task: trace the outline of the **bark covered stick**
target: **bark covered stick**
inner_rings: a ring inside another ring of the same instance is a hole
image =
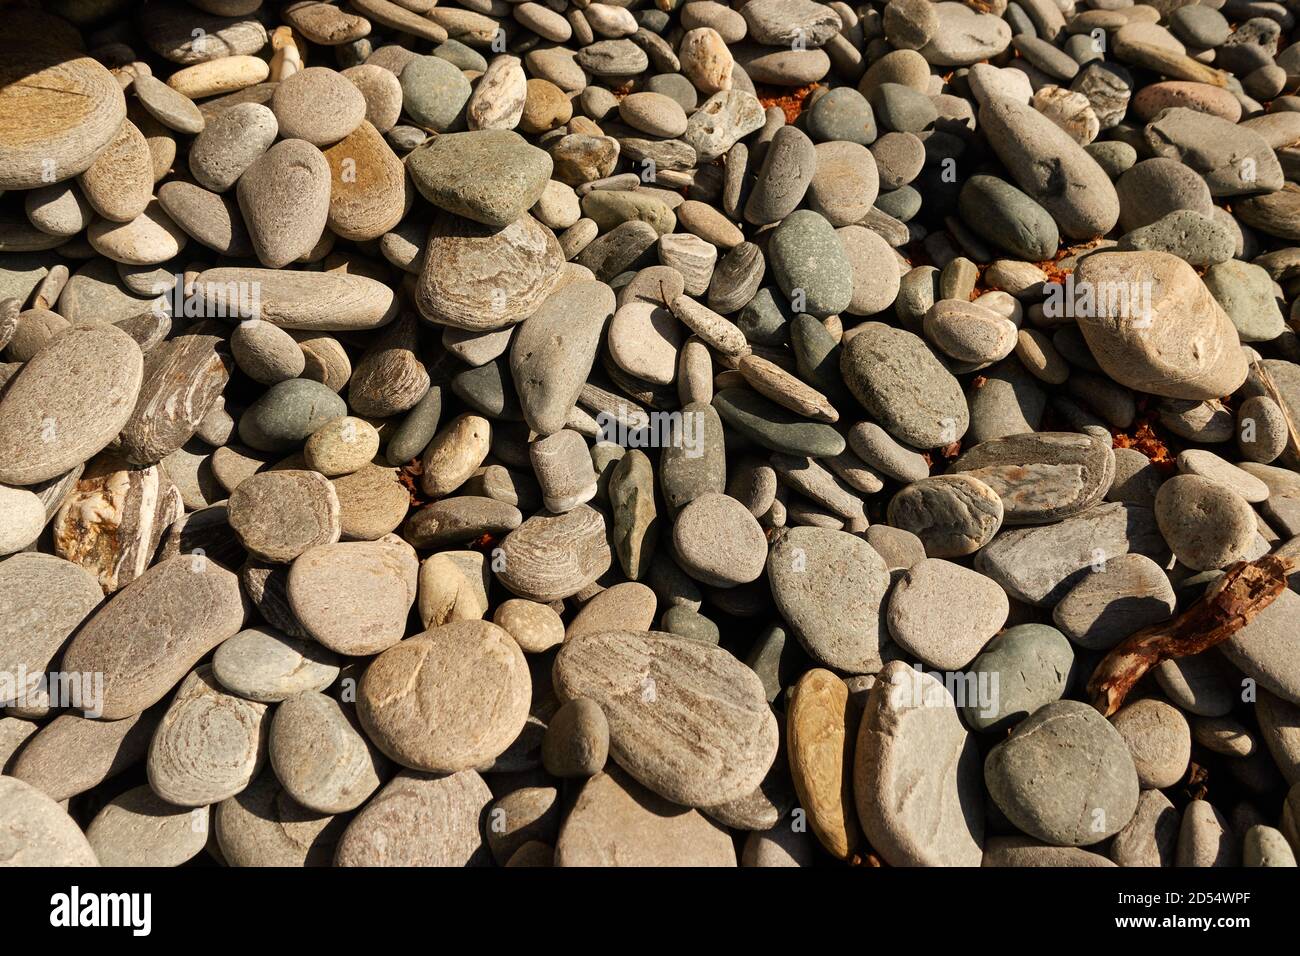
[[[1255,561],[1237,563],[1206,589],[1206,593],[1177,618],[1142,629],[1112,649],[1098,665],[1088,684],[1088,695],[1094,707],[1108,717],[1120,708],[1130,690],[1149,670],[1165,660],[1198,654],[1224,641],[1243,627],[1276,599],[1288,585],[1288,575],[1300,567],[1300,560],[1267,554]]]

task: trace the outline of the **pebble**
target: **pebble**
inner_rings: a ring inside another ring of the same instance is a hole
[[[960,722],[951,696],[938,679],[895,660],[885,666],[868,698],[857,738],[853,780],[857,812],[870,845],[892,866],[979,865],[984,841],[983,804],[978,752],[973,739]],[[941,767],[942,773],[926,772]]]
[[[976,694],[962,703],[963,717],[972,729],[981,732],[1006,730],[1047,704],[1061,699],[1065,694],[1075,659],[1072,647],[1061,632],[1047,625],[1031,623],[1009,627],[991,640],[969,665],[968,672],[976,678]]]
[[[9,865],[41,867],[98,866],[95,852],[78,825],[58,803],[35,788],[18,779],[0,776],[0,821],[4,826],[5,839],[0,849]]]
[[[1191,733],[1187,721],[1176,707],[1154,698],[1145,698],[1126,705],[1112,716],[1111,722],[1129,747],[1138,775],[1139,785],[1145,789],[1161,789],[1175,785],[1187,772],[1191,749]]]
[[[507,226],[538,201],[554,168],[547,153],[528,144],[522,137],[510,130],[481,130],[462,133],[451,133],[431,139],[407,156],[406,167],[420,193],[435,206],[492,227]]]
[[[405,632],[407,613],[416,599],[418,566],[412,547],[391,537],[372,542],[322,542],[310,546],[294,559],[287,580],[287,597],[296,618],[311,637],[330,650],[351,656],[376,654],[398,642]]]
[[[131,417],[144,378],[143,359],[139,347],[127,334],[108,324],[71,329],[26,363],[6,387],[0,401],[0,482],[27,487],[56,477],[95,455],[112,441]],[[64,382],[75,382],[74,387],[62,387]]]
[[[119,720],[101,720],[84,718],[70,713],[57,716],[32,737],[12,764],[13,776],[28,783],[59,801],[78,795],[121,773],[144,757],[158,721],[158,713],[151,712],[143,716],[139,714]]]
[[[232,492],[229,502],[229,522],[240,541],[252,555],[271,562],[288,563],[311,548],[337,541],[341,533],[339,500],[332,485],[321,475],[313,471],[283,470],[258,473],[247,478]]]
[[[476,771],[467,769],[447,775],[403,771],[388,782],[352,820],[339,838],[334,858],[335,866],[438,867],[485,866],[491,859],[481,833],[480,820],[492,799],[491,791]]]
[[[555,862],[557,866],[736,866],[736,850],[727,832],[699,811],[682,809],[619,772],[598,773],[585,783],[562,826],[556,843]]]
[[[210,665],[193,670],[181,683],[151,740],[146,764],[150,787],[167,802],[179,806],[201,807],[211,805],[245,790],[265,759],[266,705],[226,693],[213,678]]]
[[[1078,701],[1064,700],[1047,703],[1014,729],[1011,735],[988,752],[983,773],[990,796],[1012,823],[1029,835],[1055,846],[1090,846],[1116,833],[1130,821],[1137,807],[1139,788],[1134,762],[1120,733],[1091,707]]]
[[[239,205],[258,259],[268,268],[278,269],[308,254],[319,241],[328,219],[331,183],[329,164],[318,148],[303,140],[285,138],[254,160],[239,178],[237,189]]]
[[[890,633],[900,646],[927,664],[940,670],[960,670],[969,664],[1006,621],[1010,607],[1005,592],[992,580],[952,562],[926,557],[903,572],[890,593],[887,616]],[[955,619],[951,612],[954,607],[962,608],[961,619]]]
[[[95,816],[85,831],[85,836],[101,865],[115,867],[174,867],[189,861],[203,850],[208,838],[209,807],[185,808],[170,804],[154,793],[150,786],[145,785],[130,789],[107,803]]]
[[[178,555],[159,562],[126,587],[85,622],[63,655],[63,668],[73,672],[103,673],[102,717],[111,721],[134,716],[163,698],[203,656],[242,628],[245,612],[236,575],[200,556]],[[133,635],[132,641],[125,641],[123,635]]]
[[[330,651],[263,626],[246,629],[223,642],[217,649],[212,661],[213,676],[222,687],[248,700],[264,703],[277,703],[301,693],[319,691],[331,685],[339,674],[338,658]]]
[[[610,755],[626,772],[666,799],[685,806],[713,806],[745,795],[759,785],[776,754],[778,731],[757,676],[728,653],[710,644],[653,632],[610,631],[585,635],[565,642],[554,664],[555,689],[562,700],[591,699],[609,719]],[[681,730],[666,741],[655,729],[666,718]]]
[[[389,648],[366,671],[358,688],[357,713],[368,736],[391,759],[414,770],[453,774],[484,765],[503,753],[523,728],[529,709],[531,683],[522,651],[506,631],[485,621],[463,621],[445,624]]]
[[[820,664],[853,674],[873,673],[880,668],[888,636],[882,628],[881,611],[890,583],[889,571],[881,555],[862,539],[842,531],[810,527],[794,527],[775,539],[768,560],[767,572],[773,598],[781,615],[810,656]]]
[[[1236,839],[1228,822],[1218,810],[1206,800],[1198,799],[1188,804],[1184,811],[1178,838],[1174,865],[1180,867],[1222,867],[1239,865],[1240,854]]]
[[[231,866],[328,866],[332,860],[336,845],[348,822],[346,817],[315,814],[295,802],[284,790],[272,772],[266,770],[241,794],[221,802],[212,811],[213,831],[222,859]]]
[[[268,734],[268,756],[276,776],[295,800],[306,808],[322,813],[344,813],[361,806],[382,784],[386,764],[357,728],[346,710],[334,699],[314,690],[308,690],[287,698],[275,711]]]
[[[849,692],[845,683],[828,670],[814,669],[805,673],[791,693],[787,723],[787,748],[791,777],[801,805],[808,815],[809,823],[822,845],[837,858],[847,860],[861,837],[853,800],[852,779],[855,716],[849,706]]]
[[[958,441],[969,426],[969,413],[957,381],[922,340],[911,333],[876,322],[864,324],[841,351],[840,370],[846,385],[871,416],[894,438],[917,448],[930,448]]]
[[[562,704],[549,721],[542,744],[542,760],[548,773],[561,778],[589,778],[600,772],[607,764],[610,734],[608,722],[599,705],[590,699],[578,698]]]
[[[1090,574],[1082,580],[1053,609],[1053,621],[1079,646],[1096,650],[1108,649],[1145,627],[1171,618],[1175,609],[1175,593],[1164,571],[1151,559],[1139,554],[1128,554],[1106,560],[1104,572]]]
[[[918,535],[930,558],[958,557],[974,553],[989,543],[1001,526],[1004,515],[1004,507],[998,494],[981,480],[969,475],[956,474],[923,478],[906,486],[891,499],[887,508],[890,524]]]
[[[724,494],[708,493],[692,499],[679,513],[673,526],[673,544],[675,556],[686,572],[703,583],[717,587],[732,587],[754,581],[762,574],[767,558],[767,540],[757,521],[741,503]]]
[[[1249,504],[1230,488],[1212,479],[1194,474],[1179,474],[1162,484],[1155,501],[1155,515],[1161,531],[1174,553],[1182,563],[1197,571],[1223,568],[1242,558],[1253,544],[1255,532],[1255,516]]]
[[[1115,458],[1107,441],[1088,435],[1059,432],[1039,432],[1031,434],[1007,436],[980,443],[964,453],[952,466],[952,472],[970,475],[990,487],[1002,501],[1004,524],[1009,525],[1034,524],[1063,519],[1085,511],[1101,500],[1112,485],[1115,468]]]

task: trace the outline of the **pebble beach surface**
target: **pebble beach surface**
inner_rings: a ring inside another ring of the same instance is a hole
[[[6,7],[0,21],[0,866],[1241,866],[1295,866],[1300,846],[1300,577],[1226,641],[1147,672],[1112,715],[1094,708],[1087,681],[1111,649],[1186,612],[1227,571],[1270,554],[1300,562],[1300,52],[1294,0],[871,0],[499,0],[318,2],[63,0]]]

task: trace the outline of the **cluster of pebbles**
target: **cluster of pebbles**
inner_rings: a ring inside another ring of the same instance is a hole
[[[817,2],[810,0],[358,0],[321,2],[52,0],[0,12],[0,790],[0,865],[559,865],[1295,865],[1300,836],[1300,597],[1290,589],[1219,648],[1159,665],[1110,719],[1088,704],[1084,684],[1107,649],[1187,608],[1228,566],[1273,552],[1300,557],[1300,342],[1292,325],[1300,284],[1300,79],[1294,0],[1021,0]]]

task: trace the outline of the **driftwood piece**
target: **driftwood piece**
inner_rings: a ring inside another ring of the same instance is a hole
[[[1092,705],[1107,718],[1121,707],[1129,691],[1149,670],[1165,660],[1198,654],[1228,639],[1273,602],[1288,586],[1288,575],[1300,567],[1300,559],[1267,555],[1251,562],[1240,562],[1228,568],[1224,575],[1208,587],[1204,595],[1176,618],[1144,628],[1116,646],[1102,660],[1092,675],[1087,688]]]

